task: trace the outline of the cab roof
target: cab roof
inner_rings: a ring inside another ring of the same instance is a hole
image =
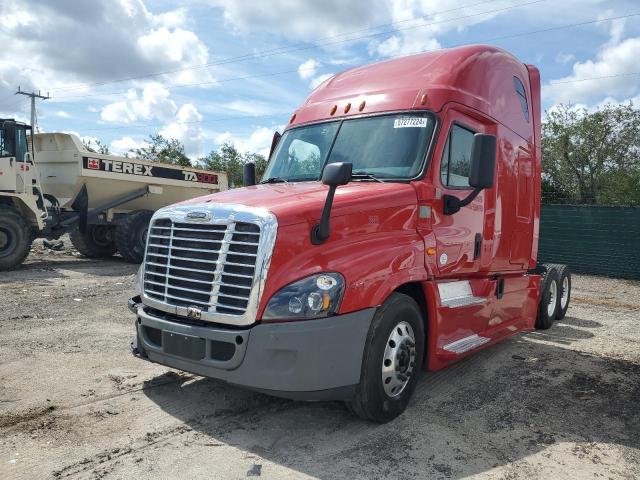
[[[535,67],[525,65],[505,50],[487,45],[471,45],[409,56],[354,68],[337,74],[319,85],[306,99],[292,117],[288,127],[310,122],[366,114],[415,109],[427,109],[438,113],[447,102],[458,102],[473,108],[508,126],[525,138],[531,136],[534,113],[537,118],[539,113],[531,110],[533,106],[539,105],[539,76]],[[526,93],[528,110],[526,118],[514,82],[514,76],[521,82]],[[530,83],[530,72],[535,70],[534,92]]]

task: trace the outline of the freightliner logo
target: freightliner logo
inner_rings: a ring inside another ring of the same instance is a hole
[[[189,181],[199,183],[218,184],[218,179],[217,175],[198,171],[174,169],[155,165],[149,165],[132,162],[83,157],[83,168],[91,170],[110,172],[123,174],[180,180]]]

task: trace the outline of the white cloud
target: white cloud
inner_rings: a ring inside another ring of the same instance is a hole
[[[335,74],[332,73],[326,73],[328,74],[323,74],[319,76],[312,79],[310,83],[310,88],[314,89],[320,85],[322,83],[330,78]]]
[[[58,0],[54,2],[42,0],[2,0],[0,12],[0,45],[12,45],[0,53],[0,98],[10,94],[18,84],[25,90],[49,91],[57,98],[85,93],[91,89],[86,85],[116,79],[127,78],[200,65],[208,61],[209,51],[197,35],[185,28],[186,14],[184,8],[152,14],[141,0],[93,0],[89,2]],[[195,68],[171,75],[171,81],[213,81],[207,69]],[[75,86],[73,90],[60,88]]]
[[[542,91],[545,98],[555,103],[576,103],[593,104],[606,97],[630,98],[640,93],[640,84],[637,80],[638,76],[628,75],[638,71],[637,67],[640,56],[640,37],[623,39],[620,22],[614,22],[611,28],[609,41],[602,45],[595,58],[572,64],[572,74],[550,81]]]
[[[126,99],[108,104],[101,110],[101,118],[103,121],[116,123],[131,123],[141,119],[157,119],[165,121],[171,119],[175,115],[178,108],[175,102],[170,99],[170,91],[158,84],[152,83],[144,87],[141,96],[135,89],[131,89],[124,95]]]
[[[222,111],[233,111],[247,115],[260,116],[264,116],[274,114],[277,110],[270,104],[258,101],[238,100],[232,101],[222,105]]]
[[[275,130],[282,132],[284,128],[284,125],[273,127],[266,127],[262,126],[257,128],[247,136],[235,135],[228,131],[214,135],[213,140],[218,145],[225,143],[232,143],[241,153],[259,153],[265,156],[268,156]]]
[[[385,0],[358,1],[326,0],[321,2],[314,0],[275,0],[259,2],[252,2],[232,0],[209,0],[211,4],[224,8],[224,20],[238,32],[243,34],[263,31],[280,34],[291,40],[313,41],[323,37],[333,36],[350,32],[385,21],[389,17]]]
[[[142,140],[137,140],[129,136],[125,136],[118,139],[113,140],[110,144],[110,150],[116,155],[123,155],[128,154],[130,150],[147,147],[149,145],[146,141]]]
[[[309,59],[301,64],[298,68],[298,73],[300,77],[305,80],[311,78],[315,75],[317,71],[320,66],[320,64],[317,60],[313,59]]]
[[[563,53],[561,52],[556,55],[555,60],[558,63],[562,64],[566,64],[574,60],[575,60],[575,55],[570,53]]]
[[[66,111],[60,110],[59,111],[53,112],[52,116],[53,115],[60,118],[70,118],[70,115]]]
[[[159,132],[163,137],[177,139],[183,143],[185,148],[185,152],[189,157],[194,158],[203,155],[203,137],[201,125],[202,117],[195,105],[188,103],[181,106],[176,114],[175,119],[163,127]]]

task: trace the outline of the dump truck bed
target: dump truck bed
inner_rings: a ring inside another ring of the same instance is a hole
[[[100,154],[88,151],[76,135],[63,133],[41,133],[34,135],[33,142],[35,154],[35,160],[40,176],[43,191],[56,197],[63,208],[70,206],[84,184],[87,189],[90,210],[104,204],[115,198],[120,197],[150,185],[162,188],[161,195],[147,195],[118,206],[115,211],[128,211],[141,209],[154,211],[161,207],[203,195],[228,189],[228,181],[225,173],[144,161],[139,159]]]

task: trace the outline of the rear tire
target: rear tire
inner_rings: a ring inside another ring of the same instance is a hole
[[[82,232],[77,228],[70,233],[70,240],[74,247],[84,256],[90,258],[107,258],[112,256],[116,251],[116,247],[114,241],[114,230],[113,226],[103,225],[88,225],[85,232]]]
[[[27,222],[16,208],[8,205],[0,205],[0,271],[10,270],[21,264],[25,259],[29,253],[33,240],[31,225]]]
[[[557,265],[559,280],[558,310],[555,319],[560,320],[564,318],[569,306],[571,294],[571,275],[570,268],[566,265]]]
[[[406,408],[418,381],[424,357],[425,336],[421,310],[412,297],[394,292],[377,311],[372,321],[366,340],[360,380],[354,397],[347,406],[351,411],[361,418],[379,423],[386,423],[401,414]]]
[[[117,226],[115,236],[115,243],[118,250],[125,260],[131,263],[142,263],[144,256],[148,229],[153,212],[145,210],[140,210],[129,213],[125,216],[123,221]]]
[[[546,270],[542,275],[542,280],[541,284],[537,318],[535,326],[539,329],[549,329],[552,325],[557,315],[559,303],[558,299],[559,287],[559,281],[558,272],[555,266],[551,265],[545,265]]]

